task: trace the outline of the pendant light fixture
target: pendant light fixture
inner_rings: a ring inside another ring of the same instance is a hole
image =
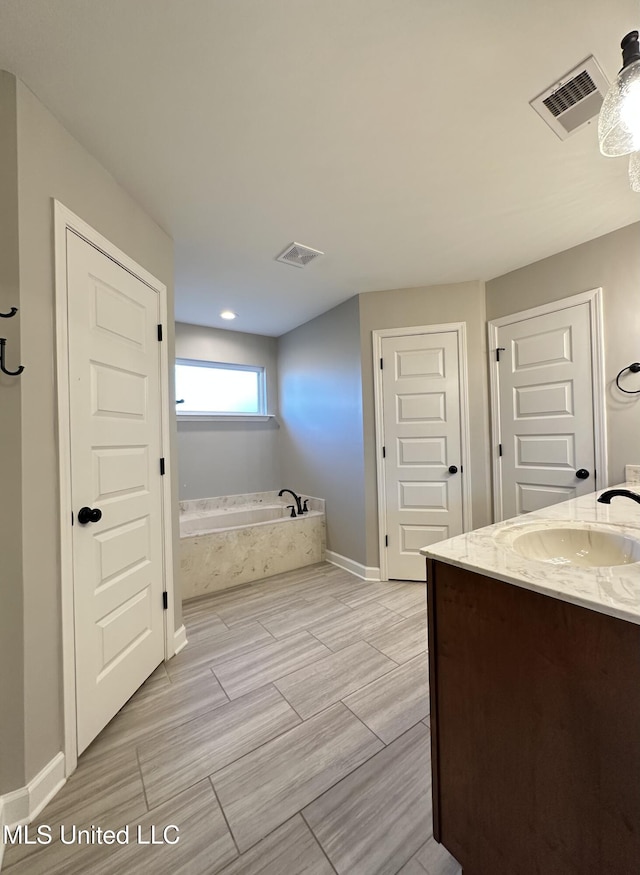
[[[616,157],[640,151],[640,47],[638,31],[632,31],[625,36],[621,43],[623,65],[615,81],[609,90],[600,111],[598,129],[600,150],[606,157]]]

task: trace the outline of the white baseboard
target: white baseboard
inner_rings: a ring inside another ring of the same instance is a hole
[[[5,822],[4,817],[4,804],[2,799],[0,796],[0,869],[1,871],[5,847],[3,838]]]
[[[326,561],[337,566],[348,572],[353,574],[366,581],[375,582],[380,582],[380,569],[377,567],[369,567],[341,555],[332,551],[327,550],[325,555]]]
[[[174,633],[174,655],[177,655],[187,644],[186,630],[184,625],[181,625]]]
[[[66,781],[65,758],[63,753],[59,752],[28,785],[29,799],[29,820],[34,819],[61,788]]]
[[[59,752],[27,785],[0,797],[0,867],[4,853],[4,845],[2,838],[4,826],[14,827],[21,824],[30,823],[56,794],[66,781],[65,770],[65,758],[63,753]]]

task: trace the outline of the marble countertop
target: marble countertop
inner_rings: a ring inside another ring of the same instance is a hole
[[[605,489],[461,535],[423,548],[420,552],[427,557],[486,575],[517,586],[625,620],[640,624],[640,562],[608,567],[578,567],[525,558],[510,548],[509,544],[525,527],[535,523],[542,525],[547,522],[552,529],[558,521],[592,524],[640,540],[640,504],[626,498],[615,497],[609,505],[598,503],[596,499]],[[612,488],[625,488],[640,492],[640,483],[635,479]]]

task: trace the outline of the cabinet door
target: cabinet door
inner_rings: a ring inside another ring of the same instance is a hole
[[[639,872],[640,848],[640,626],[573,605],[443,563],[428,562],[428,593],[434,811],[434,834],[471,875],[540,875],[594,875],[602,873],[629,875]]]

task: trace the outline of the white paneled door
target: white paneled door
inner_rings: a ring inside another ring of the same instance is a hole
[[[385,500],[385,528],[387,575],[390,579],[425,580],[425,561],[419,552],[420,548],[463,532],[461,428],[459,359],[459,335],[455,330],[437,333],[420,333],[381,337],[382,370],[383,469]]]
[[[499,325],[496,336],[499,358],[496,364],[499,410],[499,431],[502,519],[545,507],[595,490],[594,414],[591,315],[589,302],[584,302],[538,316],[514,315],[508,324]]]
[[[161,452],[160,356],[157,332],[159,303],[157,292],[68,229],[67,234],[70,420],[72,497],[74,513],[73,540],[74,600],[78,753],[82,752],[164,658]]]

